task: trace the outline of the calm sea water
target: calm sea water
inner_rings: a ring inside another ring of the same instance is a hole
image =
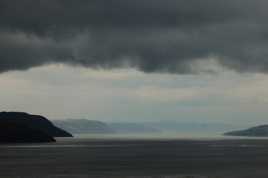
[[[57,143],[35,144],[26,144],[0,145],[0,177],[9,178],[34,178],[48,178],[52,177],[69,178],[84,178],[88,177],[111,178],[133,178],[137,177],[148,178],[187,178],[268,178],[268,173],[267,169],[268,161],[268,141],[265,137],[264,139],[224,137],[219,135],[197,135],[167,133],[163,134],[127,134],[105,135],[75,135],[75,138],[57,138]]]

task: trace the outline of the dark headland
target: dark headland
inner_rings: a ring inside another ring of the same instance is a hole
[[[224,135],[229,136],[239,136],[256,137],[267,137],[268,135],[268,125],[259,125],[261,126],[252,127],[244,130],[240,130],[228,132],[224,133]]]
[[[27,113],[19,112],[0,112],[0,143],[24,143],[47,142],[51,142],[55,141],[54,137],[71,137],[73,136],[69,133],[53,125],[49,120],[42,116],[36,115],[32,115]]]
[[[17,124],[6,122],[0,122],[0,143],[28,143],[47,142],[55,142],[55,140],[52,136],[48,135],[43,132],[39,130],[33,129],[24,125]]]

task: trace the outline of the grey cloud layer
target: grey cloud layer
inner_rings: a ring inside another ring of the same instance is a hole
[[[222,65],[238,71],[263,72],[268,71],[268,33],[267,22],[268,14],[266,10],[268,4],[266,0],[158,0],[94,0],[90,1],[78,0],[0,0],[0,72],[11,70],[21,70],[44,64],[57,62],[90,67],[101,67],[108,68],[129,66],[134,67],[146,72],[158,72],[189,73],[194,72],[192,64],[206,59],[212,56]]]

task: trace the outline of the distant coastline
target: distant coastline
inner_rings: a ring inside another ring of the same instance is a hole
[[[237,130],[229,132],[224,133],[225,136],[237,136],[254,137],[268,137],[268,125],[258,125],[260,126],[252,127],[247,129],[241,130]]]
[[[134,122],[120,121],[108,122],[100,121],[85,119],[64,119],[60,120],[51,120],[55,125],[75,135],[81,135],[93,137],[100,137],[104,136],[113,137],[125,135],[126,136],[137,137],[142,135],[147,136],[161,136],[165,137],[169,136],[176,137],[174,136],[182,137],[186,136],[187,137],[194,135],[194,137],[198,136],[207,137],[222,137],[222,133],[228,130],[234,130],[243,127],[234,125],[219,123],[185,122],[169,121],[163,121],[141,122]]]

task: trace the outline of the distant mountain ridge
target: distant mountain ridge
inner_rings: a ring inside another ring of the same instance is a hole
[[[227,130],[237,129],[238,127],[234,125],[220,123],[184,122],[169,121],[141,122],[128,122],[124,121],[112,122],[105,122],[93,120],[81,119],[67,119],[65,120],[54,120],[52,121],[55,125],[64,129],[74,134],[126,134],[148,134],[163,133],[186,134],[196,134],[200,133],[205,134],[217,134],[219,135]]]
[[[52,121],[55,125],[64,129],[74,134],[105,134],[126,133],[152,133],[161,132],[160,130],[153,127],[151,127],[145,124],[140,123],[136,123],[120,122],[106,123],[101,121],[82,119],[68,119],[64,120],[54,120]]]
[[[105,133],[109,134],[111,133],[115,133],[115,131],[105,123],[100,121],[91,120],[83,119],[68,119],[64,120],[54,120],[52,121],[55,125],[64,129],[71,133],[76,134],[82,134],[93,133],[91,134],[98,133]]]
[[[259,126],[253,127],[243,130],[238,130],[224,133],[224,135],[229,136],[240,136],[257,137],[267,137],[268,135],[268,125],[261,125]]]

